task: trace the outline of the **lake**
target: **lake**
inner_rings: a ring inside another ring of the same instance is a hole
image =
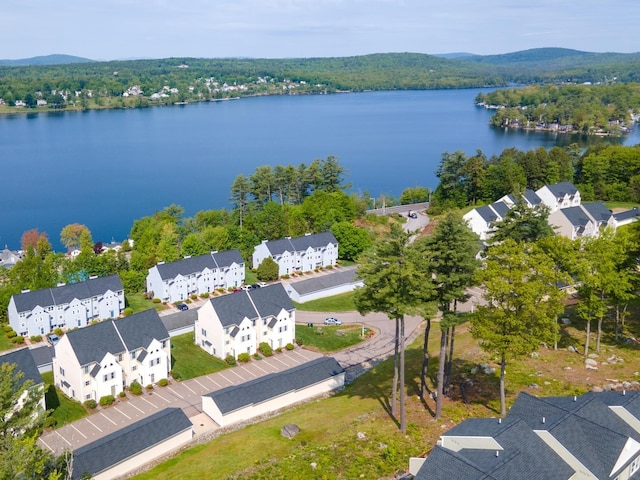
[[[488,127],[491,112],[474,106],[473,99],[482,89],[456,90],[373,92],[309,96],[262,97],[142,109],[9,115],[0,117],[0,163],[3,171],[0,192],[0,247],[19,248],[21,233],[32,228],[47,232],[55,249],[60,250],[59,233],[65,225],[76,222],[88,225],[95,241],[123,241],[135,220],[173,203],[183,206],[188,216],[200,210],[228,207],[231,183],[238,174],[250,175],[258,165],[297,164],[333,155],[339,158],[355,191],[398,196],[405,187],[423,185],[433,188],[438,184],[434,173],[443,152],[461,150],[471,155],[480,148],[488,157],[512,146],[522,150],[573,143],[580,138],[544,133],[505,131]],[[627,137],[610,141],[630,145],[640,143],[638,128]]]

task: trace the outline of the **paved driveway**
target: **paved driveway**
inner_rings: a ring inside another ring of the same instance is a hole
[[[168,407],[180,407],[194,424],[196,435],[214,430],[219,427],[202,412],[201,396],[228,386],[236,385],[272,373],[276,373],[310,361],[323,355],[297,347],[294,351],[287,351],[244,364],[212,374],[180,382],[173,381],[166,387],[156,387],[150,391],[146,391],[140,396],[129,395],[124,401],[120,399],[112,406],[98,411],[78,421],[42,435],[38,441],[57,455],[68,449],[73,450],[92,442],[117,430]]]

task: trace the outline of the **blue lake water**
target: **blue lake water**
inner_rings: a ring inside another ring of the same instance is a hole
[[[579,138],[540,133],[529,133],[492,129],[488,125],[491,112],[474,106],[473,99],[482,89],[458,90],[379,92],[310,96],[263,97],[158,108],[0,116],[0,162],[2,174],[0,185],[0,247],[18,248],[21,234],[32,227],[48,233],[54,247],[60,250],[59,233],[63,226],[76,222],[88,225],[96,241],[124,240],[134,220],[174,203],[184,206],[187,216],[201,210],[227,207],[231,182],[239,174],[249,175],[259,165],[296,164],[335,154],[347,170],[347,180],[353,184],[353,191],[398,196],[405,187],[418,185],[437,186],[434,173],[443,152],[461,150],[472,155],[478,148],[489,156],[512,146],[523,150],[573,143]],[[640,143],[638,128],[630,136],[612,141],[630,145]]]

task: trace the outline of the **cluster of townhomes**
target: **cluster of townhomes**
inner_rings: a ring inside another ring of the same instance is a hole
[[[9,324],[18,335],[27,336],[45,335],[56,328],[69,329],[88,326],[92,321],[119,317],[125,307],[125,300],[123,287],[120,279],[116,274],[105,277],[92,277],[85,281],[72,284],[61,284],[56,287],[32,291],[26,290],[21,293],[11,297],[8,307],[8,314]]]
[[[570,182],[561,182],[553,185],[545,185],[536,191],[528,190],[522,195],[522,199],[529,208],[538,208],[544,204],[549,210],[548,222],[558,234],[573,240],[583,237],[593,237],[598,235],[602,228],[609,227],[613,228],[634,221],[638,211],[634,209],[620,214],[614,214],[601,202],[582,203],[580,193],[576,187]],[[467,213],[463,217],[474,232],[484,241],[490,238],[496,223],[504,220],[507,213],[517,202],[513,195],[507,195],[492,204],[476,208]]]
[[[410,471],[416,480],[485,479],[504,480],[522,479],[593,480],[624,480],[640,478],[640,391],[612,391],[597,393],[593,392],[577,397],[556,397],[540,398],[521,392],[505,419],[469,419],[443,434],[425,459],[411,458]]]

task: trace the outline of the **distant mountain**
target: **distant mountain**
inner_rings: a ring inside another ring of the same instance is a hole
[[[20,66],[43,65],[56,65],[93,62],[95,60],[75,56],[60,54],[51,54],[53,55],[39,56],[22,59],[0,59],[0,66]]]
[[[432,55],[441,58],[452,59],[465,58],[478,56],[476,54],[465,52],[451,52],[453,53],[434,54]]]

